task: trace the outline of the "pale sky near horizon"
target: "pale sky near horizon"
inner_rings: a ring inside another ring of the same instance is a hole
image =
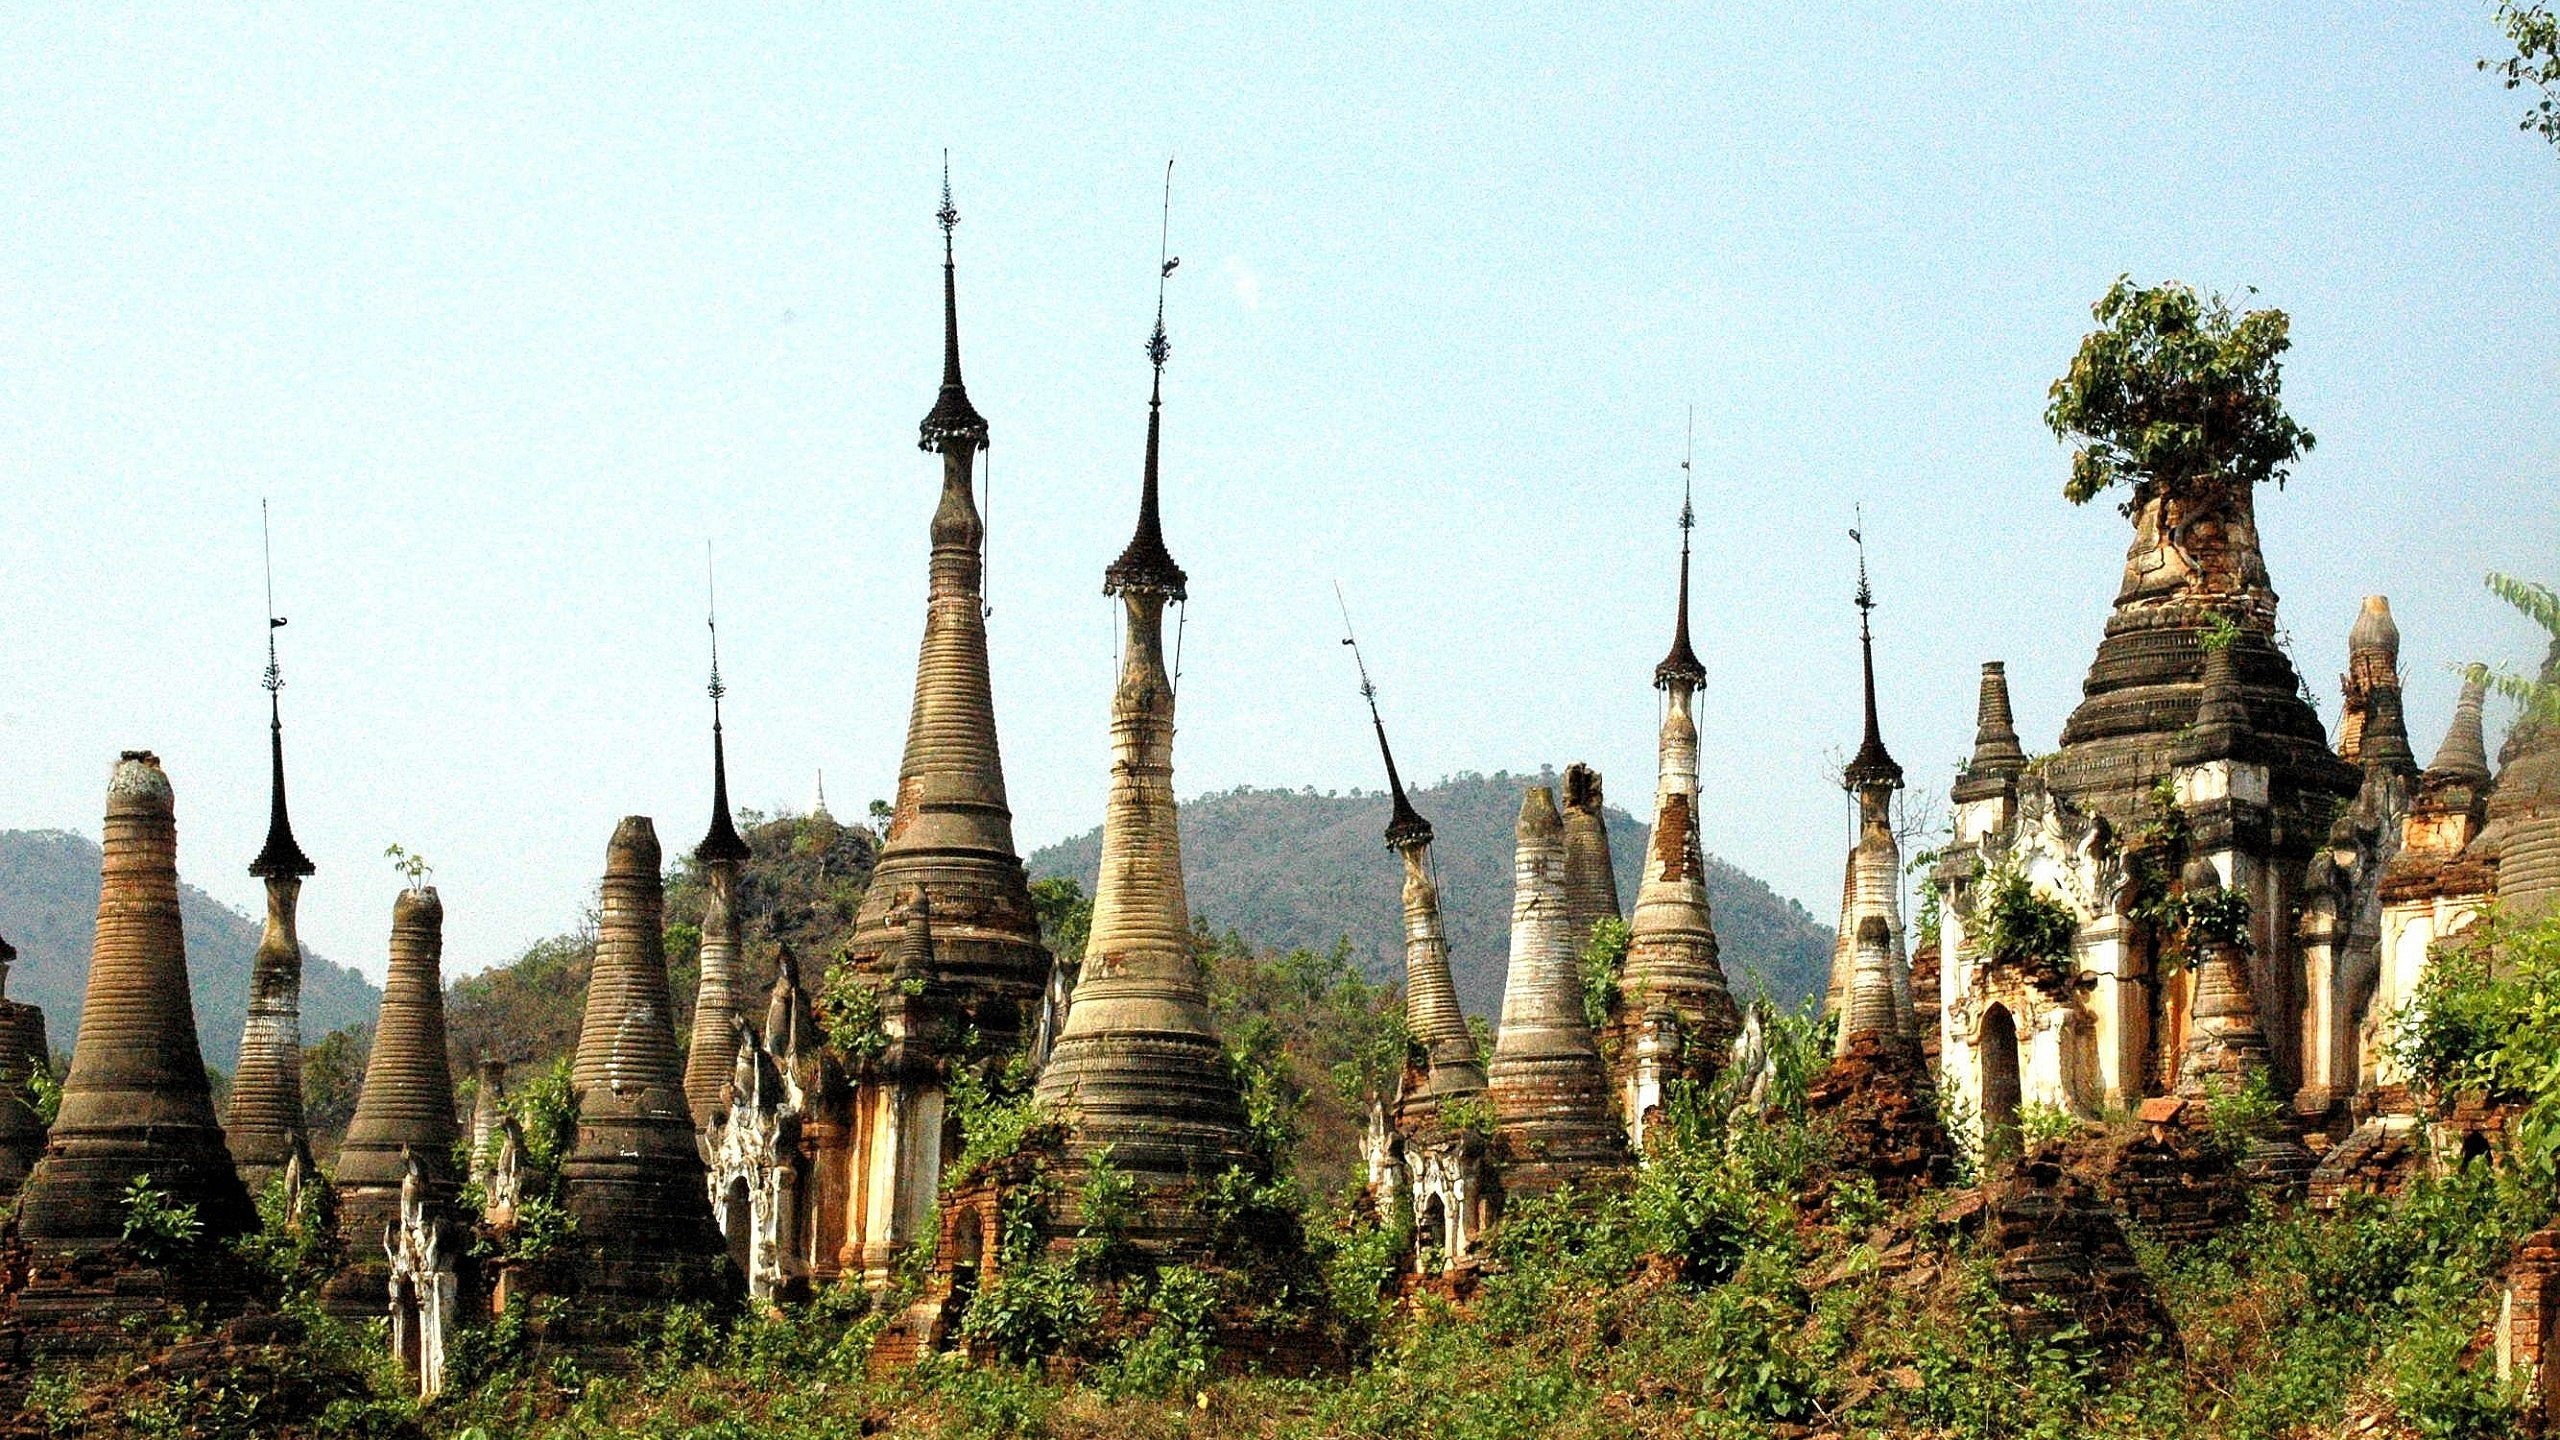
[[[2294,652],[2329,716],[2358,597],[2394,599],[2421,755],[2442,733],[2458,658],[2532,659],[2532,631],[2481,590],[2483,570],[2560,575],[2560,152],[2514,127],[2524,102],[2473,69],[2498,43],[2487,3],[2366,7],[1581,7],[1549,17],[1453,6],[1229,10],[579,6],[502,18],[421,7],[16,7],[0,27],[0,672],[0,828],[96,829],[116,751],[157,749],[177,787],[184,875],[254,914],[266,785],[258,501],[272,501],[295,825],[321,870],[304,891],[305,941],[380,976],[397,841],[435,862],[456,974],[574,924],[617,816],[651,813],[671,854],[708,818],[702,547],[718,545],[732,784],[741,805],[807,807],[819,768],[840,816],[893,789],[912,681],[936,463],[913,444],[939,375],[938,162],[952,152],[968,387],[992,426],[992,663],[1018,837],[1024,851],[1099,823],[1114,615],[1097,590],[1135,511],[1163,162],[1176,153],[1165,428],[1168,540],[1192,576],[1177,789],[1381,783],[1332,598],[1347,591],[1407,775],[1595,762],[1614,801],[1643,815],[1653,783],[1653,666],[1668,641],[1683,413],[1697,407],[1705,843],[1828,919],[1847,834],[1829,768],[1857,737],[1850,508],[1866,506],[1887,739],[1918,785],[1941,793],[1970,742],[1977,662],[2007,659],[2029,749],[2055,743],[2114,593],[2126,528],[2109,505],[2068,506],[2044,400],[2113,277],[2183,278],[2291,312],[2287,401],[2320,445],[2259,513]]]

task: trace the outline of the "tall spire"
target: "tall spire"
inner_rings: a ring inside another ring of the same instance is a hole
[[[1169,553],[1162,535],[1159,505],[1159,472],[1162,374],[1171,351],[1164,323],[1165,282],[1181,262],[1169,252],[1170,183],[1174,161],[1169,159],[1166,173],[1163,228],[1160,234],[1159,295],[1155,325],[1145,348],[1153,370],[1139,517],[1135,534],[1119,558],[1106,569],[1104,592],[1109,596],[1136,590],[1153,590],[1175,601],[1187,600],[1187,576]]]
[[[266,552],[267,636],[268,659],[262,682],[271,699],[271,798],[269,830],[263,848],[249,866],[249,873],[263,878],[285,876],[308,877],[317,871],[293,837],[287,806],[279,696],[283,684],[275,635],[288,621],[275,613],[266,501],[261,500],[262,544]]]
[[[947,452],[958,447],[983,451],[989,444],[989,426],[969,400],[962,379],[956,311],[956,271],[952,236],[961,218],[953,202],[947,149],[944,156],[942,204],[935,216],[945,238],[944,289],[944,360],[941,384],[936,402],[920,426],[920,449]]]
[[[1691,533],[1696,522],[1692,496],[1694,449],[1694,406],[1690,415],[1690,442],[1681,465],[1683,484],[1683,502],[1678,521],[1681,537],[1677,609],[1674,640],[1666,657],[1655,669],[1655,688],[1668,691],[1680,686],[1693,691],[1703,686],[1707,675],[1691,644],[1690,614]]]
[[[1105,589],[1123,604],[1122,662],[1111,710],[1113,761],[1092,919],[1080,978],[1038,1083],[1037,1096],[1068,1119],[1070,1156],[1079,1162],[1103,1151],[1139,1181],[1141,1195],[1170,1196],[1189,1179],[1252,1163],[1241,1092],[1224,1056],[1201,971],[1194,959],[1173,788],[1175,689],[1166,661],[1163,621],[1166,603],[1183,597],[1185,577],[1163,548],[1155,511],[1156,406],[1151,403],[1149,456],[1138,538],[1106,572]],[[1190,1250],[1212,1239],[1196,1211],[1157,1206],[1140,1225],[1157,1251]],[[1168,351],[1162,328],[1162,279],[1174,269],[1169,255],[1160,263],[1159,320],[1148,350],[1159,377]]]
[[[1706,673],[1688,644],[1688,544],[1695,520],[1691,497],[1693,459],[1684,453],[1680,616],[1671,656],[1655,669],[1654,684],[1666,696],[1657,749],[1657,784],[1652,829],[1643,859],[1620,980],[1621,1001],[1607,1029],[1611,1077],[1621,1116],[1632,1136],[1642,1137],[1646,1112],[1660,1103],[1663,1083],[1678,1078],[1704,1080],[1720,1067],[1740,1020],[1720,958],[1705,882],[1699,811],[1699,742],[1693,707]],[[1671,1045],[1644,1043],[1648,1030]],[[1663,1074],[1658,1059],[1669,1059],[1671,1069]]]
[[[1876,604],[1868,576],[1864,551],[1861,519],[1849,532],[1858,552],[1858,584],[1854,600],[1859,612],[1864,700],[1864,733],[1861,746],[1843,773],[1844,788],[1863,790],[1876,787],[1899,789],[1904,781],[1903,771],[1886,750],[1880,734],[1870,618]]]
[[[1360,682],[1360,692],[1369,709],[1390,786],[1392,810],[1384,838],[1391,849],[1415,843],[1428,844],[1435,837],[1431,825],[1411,804],[1402,783],[1388,743],[1376,698],[1376,689],[1365,669],[1365,659],[1360,652],[1339,582],[1334,586],[1345,625],[1344,645],[1352,650]]]
[[[707,621],[710,637],[710,675],[707,691],[713,710],[714,771],[713,812],[707,833],[694,852],[696,861],[706,866],[721,862],[740,863],[751,857],[751,850],[736,831],[731,813],[725,770],[725,747],[721,710],[726,688],[720,669],[717,642],[716,596],[716,573],[710,569],[710,549],[706,543],[706,568],[710,597]]]
[[[709,831],[694,852],[709,889],[700,930],[699,968],[691,1044],[687,1054],[684,1083],[687,1105],[699,1132],[723,1114],[743,1023],[739,1007],[739,968],[742,940],[737,891],[739,868],[752,852],[733,826],[727,789],[720,706],[726,689],[719,670],[714,583],[708,622],[711,640],[711,678],[707,689],[713,705],[714,770],[713,813]]]
[[[301,1071],[302,1045],[298,1011],[304,962],[296,928],[301,881],[316,869],[294,840],[288,814],[278,694],[283,686],[275,634],[287,621],[275,613],[272,556],[264,500],[261,515],[265,566],[268,657],[262,683],[270,698],[271,795],[269,832],[263,849],[247,868],[264,882],[267,906],[261,941],[254,956],[240,1048],[225,1119],[225,1140],[246,1185],[255,1193],[298,1160],[304,1173],[315,1173],[308,1145]]]
[[[1455,991],[1430,848],[1435,836],[1431,824],[1410,805],[1389,748],[1375,694],[1337,583],[1337,599],[1345,619],[1344,645],[1351,648],[1387,773],[1394,808],[1384,838],[1404,863],[1402,899],[1406,938],[1406,1028],[1427,1058],[1426,1089],[1435,1094],[1482,1091],[1484,1074]]]

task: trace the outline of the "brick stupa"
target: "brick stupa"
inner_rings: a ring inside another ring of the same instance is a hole
[[[437,1210],[450,1209],[462,1177],[455,1171],[454,1152],[462,1133],[455,1112],[440,968],[442,905],[434,887],[404,888],[394,901],[388,967],[376,1032],[360,1096],[337,1156],[335,1182],[346,1265],[323,1289],[323,1306],[342,1318],[361,1320],[383,1315],[388,1299],[389,1270],[382,1243],[386,1228],[397,1223],[413,1160],[424,1200]]]
[[[128,750],[114,767],[108,793],[96,935],[76,1047],[56,1123],[19,1196],[10,1311],[0,1353],[19,1343],[38,1349],[95,1350],[122,1342],[122,1319],[187,1306],[211,1317],[237,1311],[246,1297],[223,1242],[257,1228],[256,1216],[216,1120],[195,1027],[179,908],[173,790],[155,754]],[[131,1187],[144,1179],[167,1202],[195,1206],[202,1241],[152,1262],[123,1239]]]

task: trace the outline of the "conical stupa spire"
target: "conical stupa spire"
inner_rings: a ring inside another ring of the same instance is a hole
[[[2483,713],[2488,682],[2485,672],[2467,673],[2451,723],[2425,774],[2430,781],[2438,780],[2466,782],[2475,785],[2485,784],[2492,778],[2486,749]]]
[[[1636,1130],[1651,1099],[1652,1085],[1639,1073],[1639,1034],[1651,1016],[1667,1015],[1676,1022],[1679,1054],[1673,1078],[1704,1079],[1723,1064],[1725,1048],[1741,1023],[1721,962],[1705,881],[1699,810],[1699,739],[1693,711],[1705,670],[1688,650],[1687,607],[1688,540],[1695,516],[1686,494],[1690,464],[1684,459],[1682,613],[1672,658],[1656,669],[1654,682],[1667,699],[1658,739],[1656,800],[1620,979],[1621,1001],[1610,1027],[1615,1039],[1610,1071],[1620,1096],[1621,1118]]]
[[[195,1206],[209,1240],[253,1230],[256,1220],[213,1112],[194,1019],[179,912],[173,791],[156,755],[128,750],[116,765],[108,791],[96,936],[73,1059],[48,1149],[23,1188],[17,1216],[21,1234],[38,1245],[86,1250],[122,1239],[125,1189],[146,1174],[164,1197]]]
[[[383,999],[363,1085],[335,1166],[341,1230],[350,1263],[323,1293],[331,1311],[353,1318],[369,1318],[382,1312],[389,1271],[378,1240],[385,1225],[396,1222],[412,1163],[437,1203],[449,1202],[462,1177],[455,1172],[452,1155],[462,1132],[455,1112],[441,974],[443,908],[434,886],[410,886],[395,896]]]
[[[1864,557],[1862,523],[1849,532],[1858,549],[1858,586],[1854,600],[1859,611],[1864,705],[1864,732],[1860,747],[1843,773],[1844,788],[1862,791],[1872,788],[1899,789],[1905,780],[1901,767],[1894,761],[1881,740],[1870,620],[1875,603]]]
[[[1976,777],[2019,774],[2025,768],[2026,756],[2015,728],[2004,661],[1985,661],[1982,665],[1979,689],[1975,747],[1967,768],[1967,776]]]
[[[637,1261],[717,1259],[725,1266],[725,1247],[714,1229],[674,1037],[663,938],[663,890],[660,848],[650,819],[636,815],[619,822],[608,848],[593,965],[571,1077],[579,1112],[578,1143],[563,1167],[566,1203],[588,1248],[602,1258]]]
[[[969,401],[962,378],[956,310],[956,270],[952,237],[960,218],[952,198],[947,150],[945,155],[941,207],[936,216],[945,238],[944,291],[944,363],[941,383],[936,402],[920,426],[920,449],[947,452],[956,449],[984,450],[989,444],[988,424]]]
[[[1161,381],[1171,351],[1164,323],[1164,283],[1180,262],[1168,252],[1160,255],[1159,300],[1156,322],[1145,349],[1153,367],[1153,373],[1139,515],[1134,535],[1120,557],[1106,569],[1104,591],[1110,595],[1149,590],[1176,601],[1187,600],[1187,576],[1170,554],[1163,537],[1159,503],[1160,481]],[[1167,224],[1171,165],[1167,169]]]
[[[1891,795],[1903,785],[1903,771],[1887,752],[1881,740],[1870,618],[1875,603],[1865,567],[1862,525],[1849,533],[1859,549],[1859,581],[1855,602],[1861,614],[1861,642],[1864,701],[1864,732],[1861,747],[1844,771],[1843,785],[1856,796],[1859,829],[1844,873],[1844,901],[1825,998],[1825,1014],[1844,1017],[1852,1000],[1857,961],[1857,938],[1868,918],[1883,920],[1890,936],[1896,990],[1906,1011],[1910,996],[1900,908],[1901,856],[1891,817]]]
[[[1624,1163],[1626,1137],[1615,1116],[1601,1056],[1584,1008],[1578,966],[1571,950],[1564,875],[1564,824],[1551,789],[1535,786],[1526,792],[1518,821],[1511,948],[1500,1025],[1488,1071],[1488,1090],[1494,1107],[1496,1139],[1512,1162],[1505,1167],[1506,1187],[1526,1192],[1552,1188],[1591,1166]]]
[[[1655,670],[1655,687],[1666,691],[1683,688],[1692,691],[1704,686],[1706,671],[1691,643],[1690,610],[1691,533],[1696,522],[1690,487],[1693,476],[1693,437],[1691,450],[1682,463],[1684,497],[1679,519],[1681,539],[1675,631],[1670,651]]]
[[[739,869],[752,853],[733,825],[725,776],[725,754],[720,709],[725,690],[717,657],[716,602],[711,615],[712,667],[708,692],[713,704],[714,774],[712,819],[708,833],[694,852],[709,891],[700,928],[699,967],[692,1036],[685,1069],[685,1098],[697,1129],[706,1129],[725,1109],[728,1083],[743,1022],[739,1011],[738,970],[742,946],[738,898]]]
[[[1408,1032],[1422,1049],[1428,1061],[1428,1088],[1435,1093],[1482,1090],[1485,1077],[1454,988],[1430,848],[1435,837],[1430,823],[1411,806],[1396,767],[1376,699],[1376,689],[1367,674],[1344,604],[1345,645],[1352,649],[1390,787],[1393,809],[1384,836],[1389,847],[1399,853],[1404,872],[1402,896],[1406,943],[1406,1016]]]
[[[264,930],[253,963],[243,1033],[226,1116],[226,1141],[246,1185],[254,1192],[297,1161],[311,1170],[302,1088],[299,1007],[303,962],[296,925],[301,882],[317,869],[294,840],[288,811],[279,697],[283,683],[275,640],[286,619],[274,613],[271,549],[267,566],[267,662],[262,683],[270,698],[271,785],[269,829],[263,848],[247,868],[263,880],[267,903]],[[266,516],[262,501],[262,537]]]
[[[1080,1160],[1108,1148],[1114,1164],[1167,1193],[1192,1177],[1251,1162],[1241,1092],[1224,1056],[1194,958],[1172,781],[1176,690],[1164,654],[1163,617],[1167,601],[1182,598],[1184,578],[1163,550],[1155,525],[1155,446],[1151,438],[1139,538],[1106,573],[1106,592],[1119,596],[1124,609],[1121,673],[1112,704],[1113,763],[1091,925],[1080,980],[1038,1083],[1037,1097],[1069,1119],[1070,1154]],[[1196,1214],[1153,1213],[1141,1226],[1164,1248],[1184,1248],[1206,1238]],[[1160,314],[1149,352],[1159,376],[1166,356]],[[1151,404],[1151,437],[1160,411]]]
[[[720,670],[717,637],[715,580],[712,608],[707,622],[710,634],[711,666],[707,693],[712,702],[714,764],[712,814],[706,834],[693,853],[697,863],[707,866],[722,862],[743,863],[753,853],[735,829],[725,772],[725,744],[721,705],[727,690]]]
[[[1051,967],[1014,837],[992,694],[986,592],[987,525],[978,504],[975,472],[988,430],[960,384],[952,234],[959,218],[947,193],[940,224],[946,241],[944,365],[942,394],[924,426],[924,448],[941,456],[941,488],[929,525],[928,592],[904,751],[880,857],[858,912],[848,953],[856,972],[877,979],[892,966],[901,928],[892,911],[899,897],[922,892],[944,913],[969,917],[938,934],[933,973],[925,978],[937,999],[970,1015],[987,1054],[1008,1054],[1019,1042],[1023,1014],[1034,1013]],[[920,1044],[898,1048],[921,1066],[916,1082],[939,1084],[925,1073],[944,1058]],[[902,1176],[909,1194],[930,1195],[939,1183],[938,1173]],[[707,1091],[707,1077],[697,1065],[693,1081],[698,1101]],[[720,1051],[724,1068],[734,1057],[734,1042]],[[782,1045],[768,1034],[766,1045],[781,1055]],[[940,1163],[928,1148],[926,1166]]]

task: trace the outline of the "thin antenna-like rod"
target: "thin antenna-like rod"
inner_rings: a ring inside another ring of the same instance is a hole
[[[1375,688],[1365,668],[1365,661],[1359,648],[1344,594],[1337,579],[1333,584],[1344,625],[1345,633],[1342,643],[1353,651],[1360,682],[1360,691],[1372,711],[1374,722],[1378,719]]]
[[[1171,353],[1164,326],[1166,282],[1180,263],[1179,257],[1172,257],[1169,250],[1170,189],[1175,157],[1169,157],[1166,169],[1160,226],[1159,300],[1155,326],[1147,347],[1148,354],[1159,375]]]
[[[715,730],[720,727],[720,704],[726,693],[726,688],[720,672],[717,637],[716,569],[712,542],[706,539],[706,581],[708,600],[707,625],[710,633],[711,665],[708,693],[714,704]]]
[[[1853,505],[1853,525],[1849,532],[1858,554],[1858,584],[1854,601],[1861,614],[1861,641],[1871,640],[1869,618],[1876,604],[1870,583],[1863,544],[1862,505]]]
[[[283,686],[280,669],[275,632],[288,622],[277,614],[274,599],[271,529],[268,500],[261,498],[262,555],[264,560],[268,660],[262,683],[271,696],[271,710],[275,708],[277,694]]]

